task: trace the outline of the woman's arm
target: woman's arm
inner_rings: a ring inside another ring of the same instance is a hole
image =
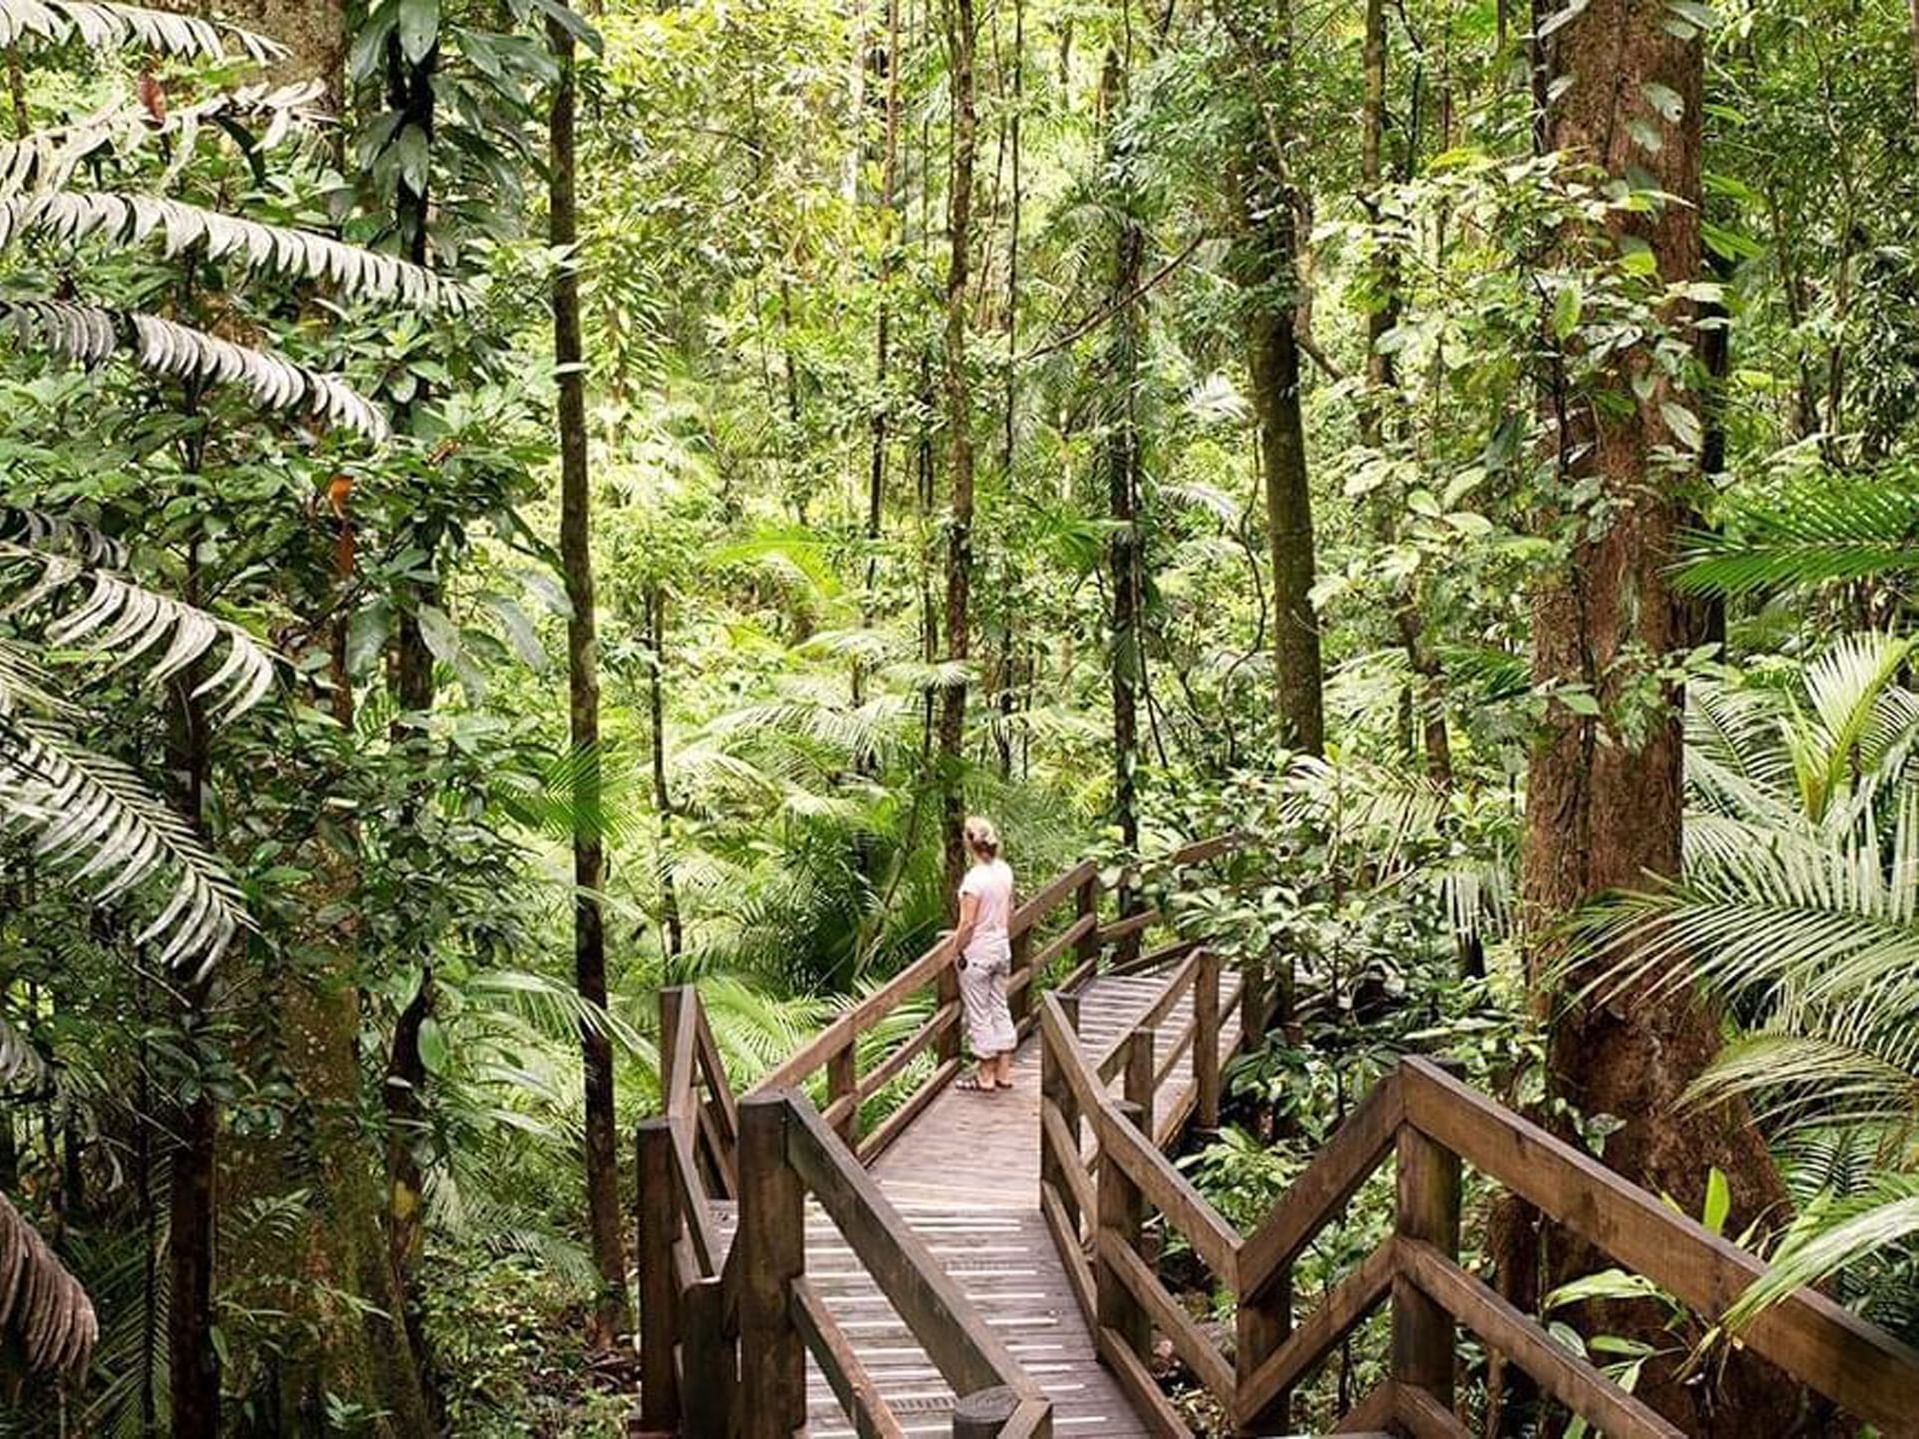
[[[979,901],[977,894],[961,893],[957,926],[953,933],[954,953],[961,954],[973,936],[977,924]]]

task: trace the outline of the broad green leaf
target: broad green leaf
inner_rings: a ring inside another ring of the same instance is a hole
[[[399,0],[398,31],[403,55],[409,62],[417,64],[429,54],[437,41],[440,22],[440,0]]]

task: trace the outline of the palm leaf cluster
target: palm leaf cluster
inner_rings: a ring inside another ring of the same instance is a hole
[[[144,7],[79,0],[0,0],[0,47],[79,42],[92,49],[134,48],[179,58],[217,59],[236,54],[265,63],[284,55],[283,47],[259,34],[193,16]]]
[[[1919,696],[1904,684],[1913,641],[1866,633],[1843,639],[1808,666],[1793,687],[1695,688],[1689,696],[1687,778],[1692,801],[1682,881],[1606,902],[1587,921],[1589,987],[1601,994],[1634,989],[1643,1004],[1684,985],[1701,984],[1741,1023],[1739,1032],[1695,1086],[1691,1098],[1701,1104],[1744,1095],[1785,1151],[1864,1147],[1879,1177],[1864,1185],[1817,1193],[1781,1246],[1773,1274],[1742,1301],[1741,1316],[1800,1285],[1820,1282],[1870,1257],[1882,1263],[1912,1249],[1919,1234],[1919,858]]]
[[[1919,477],[1907,464],[1892,464],[1871,475],[1823,476],[1793,481],[1774,493],[1736,494],[1722,498],[1716,530],[1694,534],[1675,581],[1684,592],[1712,596],[1743,595],[1843,581],[1870,580],[1919,570]]]

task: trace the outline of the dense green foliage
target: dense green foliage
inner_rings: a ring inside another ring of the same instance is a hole
[[[1701,271],[1673,275],[1630,227],[1687,202],[1539,145],[1530,17],[1494,0],[1178,5],[690,0],[678,6],[405,0],[214,7],[281,38],[131,7],[0,3],[0,1229],[91,1293],[101,1331],[90,1369],[22,1340],[6,1433],[170,1433],[196,1364],[229,1432],[617,1433],[631,1374],[581,1335],[601,1293],[585,1222],[580,1036],[611,1041],[621,1133],[656,1100],[655,992],[697,979],[732,1071],[744,1080],[926,945],[947,921],[942,819],[954,800],[994,816],[1027,882],[1093,853],[1226,952],[1284,973],[1283,1024],[1234,1071],[1235,1125],[1188,1162],[1226,1214],[1250,1225],[1397,1054],[1449,1049],[1472,1081],[1604,1151],[1626,1116],[1581,1111],[1552,1071],[1547,1035],[1573,1000],[1644,984],[1710,996],[1728,1040],[1686,1103],[1750,1102],[1798,1210],[1779,1235],[1785,1284],[1828,1278],[1885,1326],[1918,1335],[1919,1160],[1914,1149],[1919,698],[1913,686],[1919,123],[1913,16],[1890,0],[1665,0],[1656,23],[1704,51],[1704,109],[1650,84],[1627,107],[1641,159],[1702,145]],[[1520,898],[1528,768],[1546,723],[1572,716],[1595,751],[1637,753],[1685,686],[1686,864],[1580,914],[1528,913]],[[1697,642],[1536,679],[1531,594],[1658,492],[1678,496],[1687,552],[1635,556],[1698,607]],[[601,745],[569,741],[569,576],[558,547],[561,439],[583,439],[589,464]],[[577,41],[579,245],[548,243],[546,121]],[[605,841],[606,1003],[575,989],[572,843]],[[1592,472],[1569,413],[1620,424],[1654,394],[1663,432],[1626,488]],[[587,403],[584,437],[556,426],[552,294],[578,275]],[[1258,841],[1206,886],[1161,896],[1152,856],[1226,828]],[[965,58],[978,115],[969,249],[952,288],[956,61]],[[1301,1273],[1302,1297],[1333,1281],[1381,1221],[1380,1199]],[[1313,1423],[1380,1357],[1371,1333],[1300,1404]],[[956,404],[977,457],[964,533],[952,494]],[[970,589],[957,653],[949,629],[959,554]],[[1637,1374],[1637,1339],[1584,1338]],[[1304,623],[1325,672],[1293,668]],[[938,721],[964,695],[957,747]]]

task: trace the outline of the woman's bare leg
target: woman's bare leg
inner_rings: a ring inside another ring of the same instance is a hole
[[[999,1087],[997,1056],[983,1056],[978,1060],[976,1072],[976,1082],[981,1090],[991,1090]]]
[[[1013,1083],[1013,1073],[1014,1051],[1009,1049],[996,1056],[996,1077],[998,1085],[1005,1087],[1011,1087]]]

